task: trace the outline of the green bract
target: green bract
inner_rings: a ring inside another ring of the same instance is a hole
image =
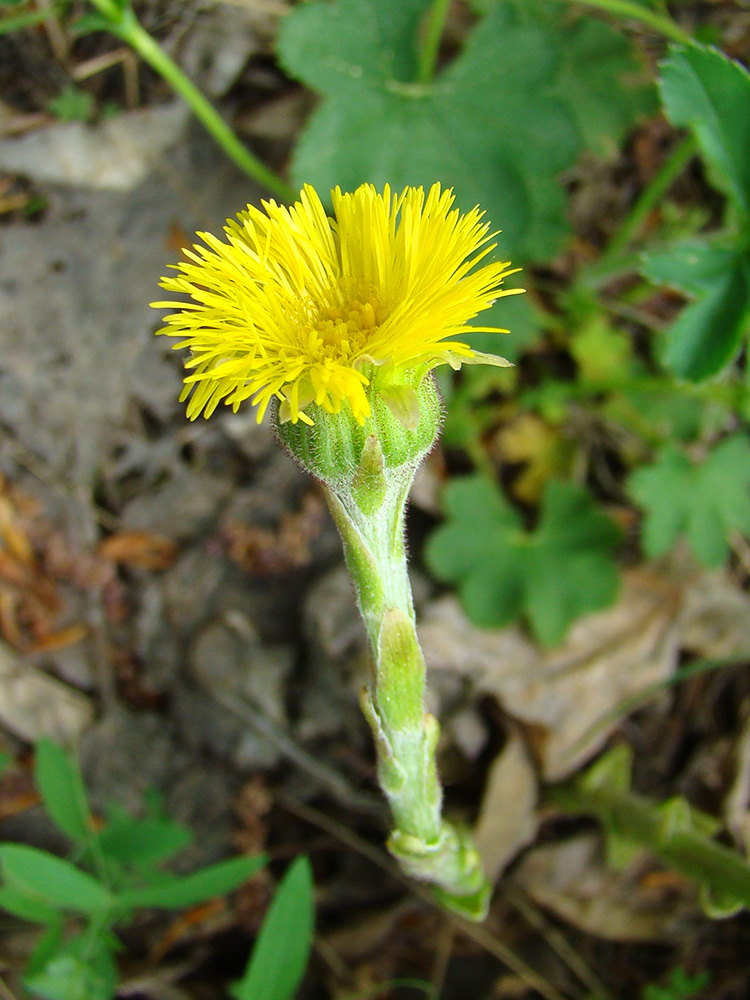
[[[382,389],[376,384],[366,390],[373,414],[360,425],[346,404],[336,415],[328,412],[312,404],[308,409],[313,425],[274,420],[278,437],[296,461],[309,473],[338,493],[345,492],[354,496],[364,513],[372,513],[380,504],[386,478],[411,479],[417,467],[434,444],[440,429],[442,410],[440,398],[432,376],[421,377],[417,372],[404,372],[398,383]]]

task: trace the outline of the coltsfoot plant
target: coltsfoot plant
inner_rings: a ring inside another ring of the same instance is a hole
[[[372,671],[361,702],[376,742],[379,781],[390,804],[394,826],[387,846],[409,875],[429,882],[444,904],[473,919],[484,918],[490,889],[468,832],[444,819],[435,756],[439,724],[424,708],[425,664],[417,637],[404,540],[404,509],[416,469],[438,439],[442,405],[431,374],[437,365],[508,364],[503,358],[477,352],[456,337],[482,329],[469,322],[510,290],[501,289],[511,265],[492,260],[493,243],[478,208],[464,214],[453,208],[452,191],[407,187],[400,195],[365,184],[352,193],[332,192],[333,217],[328,217],[317,193],[307,185],[293,207],[263,202],[263,210],[250,206],[227,224],[224,241],[206,233],[162,287],[191,297],[167,318],[163,333],[179,338],[176,348],[190,348],[184,392],[188,416],[210,415],[221,401],[236,409],[247,399],[257,407],[259,422],[268,410],[281,443],[303,468],[320,480],[340,534],[372,650]]]

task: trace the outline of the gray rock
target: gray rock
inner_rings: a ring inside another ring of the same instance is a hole
[[[159,490],[142,494],[127,504],[122,513],[122,524],[127,529],[142,529],[158,533],[179,541],[187,541],[204,535],[216,525],[222,509],[229,500],[233,487],[230,481],[208,473],[179,469],[167,483]]]
[[[221,620],[212,621],[197,635],[189,653],[189,668],[192,676],[208,698],[215,697],[210,726],[202,722],[190,727],[193,732],[203,732],[203,740],[217,752],[227,756],[241,769],[274,766],[279,760],[278,750],[252,728],[241,722],[224,708],[220,709],[221,723],[215,706],[234,700],[241,704],[243,700],[268,719],[285,729],[288,725],[286,706],[286,686],[297,654],[292,646],[279,644],[265,645],[260,642],[251,623],[239,613],[235,612]],[[196,707],[183,702],[183,710]]]
[[[219,551],[203,546],[196,546],[190,549],[163,575],[164,596],[165,600],[164,613],[171,626],[184,635],[190,635],[213,613],[219,590],[226,579],[229,571],[225,558]]]
[[[123,709],[118,709],[109,713],[83,735],[79,746],[80,760],[90,800],[95,811],[102,812],[108,803],[116,802],[135,815],[142,811],[144,793],[150,788],[165,789],[174,774],[174,764],[177,747],[163,719],[154,713],[144,712],[132,713]]]

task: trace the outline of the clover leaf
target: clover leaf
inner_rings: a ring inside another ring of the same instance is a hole
[[[728,534],[734,530],[744,533],[750,533],[750,443],[746,436],[738,434],[727,438],[715,448],[703,463],[695,463],[681,451],[667,446],[652,465],[639,469],[630,476],[628,487],[630,495],[644,509],[643,547],[647,557],[654,558],[668,551],[681,535],[685,536],[699,561],[709,567],[721,566],[728,554]]]
[[[538,527],[530,532],[523,529],[520,516],[491,482],[479,475],[454,480],[445,488],[444,503],[447,521],[432,534],[425,551],[428,564],[438,578],[458,585],[459,595],[469,618],[476,624],[487,628],[505,625],[521,615],[526,617],[536,637],[547,647],[560,643],[572,622],[580,615],[600,609],[613,601],[618,588],[618,573],[611,551],[620,534],[610,517],[597,510],[589,494],[575,483],[549,482],[543,496]]]

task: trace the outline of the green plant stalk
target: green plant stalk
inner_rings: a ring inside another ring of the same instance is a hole
[[[697,151],[697,145],[693,136],[689,135],[676,147],[635,203],[607,248],[606,252],[582,277],[582,281],[586,287],[595,288],[605,284],[632,264],[632,258],[623,259],[624,254],[635,239],[653,211],[669,190],[676,178],[680,175]]]
[[[692,40],[691,36],[685,32],[673,21],[631,0],[575,0],[576,3],[596,9],[619,18],[625,18],[639,21],[665,37],[679,44],[690,44]],[[571,0],[557,0],[569,5]]]
[[[47,20],[54,15],[54,10],[42,9],[0,18],[0,36],[19,30],[39,24]]]
[[[407,497],[412,478],[390,490],[376,516],[364,514],[351,497],[326,489],[326,498],[343,541],[346,560],[355,588],[373,653],[373,669],[370,686],[362,693],[361,705],[375,737],[378,760],[378,779],[390,805],[395,825],[387,846],[406,872],[413,877],[433,883],[444,903],[464,916],[482,919],[487,904],[487,889],[479,857],[467,835],[442,819],[442,792],[436,767],[436,750],[439,734],[438,721],[425,711],[426,666],[418,641],[404,542],[404,516]]]
[[[425,28],[418,50],[418,68],[417,83],[428,84],[433,78],[441,39],[450,6],[451,0],[433,0],[433,4],[426,21]]]
[[[193,112],[209,133],[237,166],[255,180],[262,184],[284,201],[292,202],[297,195],[293,188],[255,157],[237,137],[210,102],[144,28],[136,18],[131,8],[127,5],[121,10],[113,0],[90,0],[106,20],[110,30],[133,48],[188,104]]]
[[[481,859],[467,832],[442,818],[442,792],[435,759],[440,725],[425,709],[426,666],[418,640],[411,588],[408,574],[404,530],[406,501],[418,466],[435,441],[440,426],[441,406],[433,380],[428,377],[410,387],[402,387],[401,397],[413,405],[404,425],[374,389],[371,393],[372,415],[361,428],[349,413],[315,412],[315,425],[277,423],[280,440],[305,469],[322,481],[325,495],[342,540],[346,562],[352,579],[372,652],[369,682],[361,697],[362,709],[372,730],[376,746],[378,780],[389,803],[394,825],[387,847],[409,876],[429,883],[440,903],[469,919],[482,920],[486,914],[490,891],[481,866]]]
[[[670,829],[657,805],[646,798],[629,791],[605,787],[587,788],[585,781],[579,780],[548,789],[548,798],[565,812],[577,815],[593,814],[607,829],[651,851],[672,868],[708,887],[715,896],[730,898],[750,909],[750,866],[741,856],[693,830]]]

